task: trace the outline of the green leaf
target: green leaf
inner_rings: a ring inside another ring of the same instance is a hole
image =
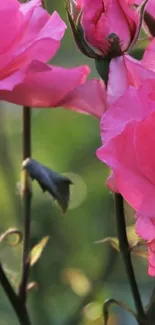
[[[33,266],[38,260],[40,258],[44,248],[45,248],[46,245],[49,239],[49,236],[47,236],[43,238],[37,245],[32,248],[30,255],[30,265]]]
[[[104,239],[99,241],[95,242],[96,244],[103,243],[110,243],[112,247],[116,249],[117,251],[121,251],[119,249],[119,242],[117,237],[108,237]]]

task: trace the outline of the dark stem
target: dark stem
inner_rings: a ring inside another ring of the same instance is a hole
[[[98,73],[104,82],[106,87],[107,87],[108,84],[109,74],[110,63],[111,61],[107,59],[95,59],[95,66]]]
[[[0,281],[1,285],[7,296],[16,314],[20,324],[23,325],[31,325],[31,323],[28,316],[27,311],[24,305],[25,304],[22,304],[19,298],[16,294],[6,276],[1,264],[0,265]]]
[[[22,277],[19,289],[19,296],[22,302],[25,303],[26,301],[26,295],[28,279],[30,266],[29,263],[30,241],[30,235],[31,213],[31,189],[29,177],[27,171],[23,170],[23,175],[22,194],[23,200],[24,222],[24,228],[23,249],[22,271]],[[27,158],[31,157],[31,108],[24,105],[23,110],[23,161]]]
[[[46,0],[41,0],[42,7],[45,9],[47,9]]]
[[[139,320],[139,325],[143,325],[145,323],[146,317],[143,307],[141,299],[136,280],[131,260],[130,251],[130,247],[128,242],[126,230],[126,226],[124,212],[123,197],[119,194],[115,194],[115,207],[116,213],[117,233],[119,241],[119,246],[126,270],[134,301],[137,313],[137,316]]]

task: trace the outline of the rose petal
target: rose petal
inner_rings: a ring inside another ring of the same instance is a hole
[[[102,118],[101,117],[106,110],[107,106],[106,105],[106,90],[103,82],[99,80],[95,79],[91,80],[88,80],[85,84],[80,86],[74,90],[62,101],[61,106],[66,107],[64,108],[69,108],[76,111],[80,111],[87,114],[87,113],[92,115],[98,118]]]
[[[101,134],[102,142],[104,143],[121,132],[126,124],[133,120],[138,121],[148,116],[151,112],[155,110],[155,101],[151,101],[151,97],[155,88],[155,81],[153,82],[148,81],[143,84],[138,90],[134,87],[130,86],[128,88],[121,97],[116,100],[113,104],[109,105],[107,112],[102,116],[100,125],[101,129]]]
[[[89,72],[88,66],[83,66],[78,68],[68,69],[50,66],[49,66],[35,60],[31,65],[27,67],[27,71],[23,70],[25,72],[25,76],[23,80],[19,83],[19,79],[16,86],[10,91],[0,91],[0,97],[7,101],[9,101],[21,105],[25,105],[35,107],[54,107],[59,106],[60,102],[72,91],[80,84],[84,83]]]
[[[13,0],[8,0],[4,1],[1,1],[0,10],[0,45],[1,43],[0,50],[0,54],[2,54],[6,51],[13,45],[13,43],[20,32],[20,30],[22,15],[20,11],[19,10],[19,3],[17,0],[11,1]],[[6,27],[4,31],[4,26],[8,26]]]
[[[139,165],[139,169],[143,175],[148,178],[151,183],[155,184],[155,157],[154,153],[155,135],[155,131],[154,133],[155,127],[155,112],[150,115],[145,120],[141,121],[141,122],[137,128],[135,133],[135,137],[134,142],[135,140],[135,146],[137,161]]]
[[[133,121],[128,124],[125,128],[122,133],[117,136],[106,142],[106,144],[97,150],[97,157],[111,168],[114,174],[115,178],[116,186],[118,190],[122,195],[127,202],[137,211],[139,211],[140,214],[152,217],[154,215],[155,207],[155,199],[154,201],[155,193],[155,187],[141,172],[137,163],[136,159],[136,155],[134,143],[134,136],[136,128],[137,128],[138,122]]]
[[[138,214],[137,216],[136,225],[136,230],[137,234],[145,240],[148,241],[152,241],[155,237],[155,218],[151,218],[147,216],[143,216]]]

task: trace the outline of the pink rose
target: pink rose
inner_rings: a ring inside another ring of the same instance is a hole
[[[6,0],[0,2],[0,69],[0,99],[15,103],[20,105],[24,105],[34,107],[52,107],[63,106],[67,108],[83,111],[83,107],[87,113],[93,113],[98,116],[96,112],[96,107],[99,103],[104,87],[103,83],[99,80],[85,81],[90,70],[87,66],[83,66],[70,69],[54,66],[46,64],[56,53],[60,46],[60,43],[66,28],[65,24],[55,11],[51,16],[40,6],[41,0],[32,0],[24,4],[20,4],[17,0]],[[91,93],[88,97],[88,88],[91,89]],[[83,97],[85,93],[85,100]]]
[[[112,170],[112,176],[108,179],[107,184],[112,191],[121,193],[125,200],[135,209],[137,217],[136,224],[137,233],[145,240],[146,240],[149,248],[149,274],[155,276],[155,250],[152,246],[152,242],[155,241],[155,156],[154,152],[155,144],[155,80],[148,80],[138,90],[131,86],[114,104],[112,104],[104,115],[101,121],[101,130],[102,140],[104,144],[97,152],[98,158],[109,166]]]
[[[120,52],[125,52],[138,36],[140,24],[140,14],[134,6],[132,0],[70,0],[72,10],[73,18],[76,19],[80,11],[82,11],[81,23],[84,30],[85,37],[87,42],[101,52],[105,56],[110,52],[114,42],[118,48],[115,48],[115,56],[120,55]]]

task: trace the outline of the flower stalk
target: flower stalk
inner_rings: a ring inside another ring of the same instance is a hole
[[[0,265],[0,281],[1,285],[9,300],[16,314],[20,324],[23,325],[31,325],[31,323],[25,306],[21,301],[19,297],[17,296],[8,279],[3,269],[1,263]]]
[[[25,304],[26,300],[26,296],[28,279],[30,266],[29,256],[30,250],[30,235],[31,213],[31,197],[32,197],[30,180],[28,174],[26,170],[23,170],[22,173],[23,173],[22,188],[23,207],[24,219],[24,226],[23,247],[22,272],[22,277],[19,289],[19,296],[22,302]],[[31,108],[27,106],[24,106],[23,109],[23,161],[26,159],[31,157]]]
[[[128,241],[126,229],[126,225],[124,211],[123,197],[120,194],[116,193],[115,196],[115,206],[116,216],[117,232],[119,243],[119,247],[124,263],[126,270],[127,275],[134,301],[137,313],[137,317],[139,324],[140,325],[144,325],[146,320],[146,316],[144,310],[141,299],[136,280],[132,264],[131,257],[130,253],[131,251]]]

